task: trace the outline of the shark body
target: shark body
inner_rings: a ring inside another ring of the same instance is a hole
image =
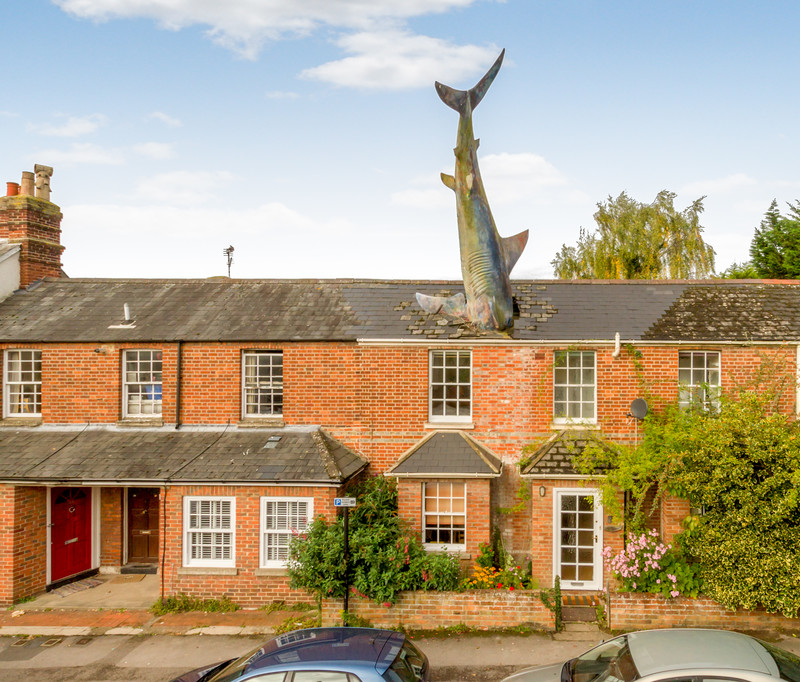
[[[454,175],[441,174],[442,182],[456,194],[458,230],[463,280],[466,296],[459,294],[449,297],[438,297],[417,293],[417,301],[424,310],[431,313],[442,313],[462,318],[480,329],[503,330],[513,326],[513,303],[509,274],[525,247],[528,237],[527,230],[512,237],[500,238],[495,225],[481,179],[477,156],[479,141],[473,137],[472,113],[482,99],[500,69],[504,55],[504,50],[484,77],[469,91],[460,91],[436,82],[435,87],[443,102],[459,113],[457,143],[454,151],[456,159]]]

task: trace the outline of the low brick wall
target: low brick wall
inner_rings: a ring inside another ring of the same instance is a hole
[[[394,605],[384,606],[354,595],[349,598],[349,612],[365,619],[377,627],[393,628],[401,626],[411,629],[429,629],[459,625],[490,629],[526,625],[543,631],[553,631],[555,626],[554,615],[540,600],[538,591],[469,590],[464,592],[447,592],[421,591],[401,593]],[[324,600],[322,611],[322,625],[341,625],[342,600]]]
[[[616,631],[678,627],[700,627],[752,631],[779,629],[789,631],[800,631],[800,618],[788,618],[779,614],[769,613],[762,610],[748,611],[743,610],[729,611],[713,600],[702,597],[695,599],[681,597],[673,599],[667,599],[656,595],[637,593],[611,593],[609,596],[608,627]]]

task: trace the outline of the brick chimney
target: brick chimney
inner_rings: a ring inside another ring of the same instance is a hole
[[[21,184],[7,182],[7,195],[0,198],[0,239],[10,244],[19,244],[20,287],[26,287],[32,282],[47,276],[61,277],[61,254],[64,248],[60,243],[60,226],[62,215],[59,207],[50,201],[50,178],[53,172],[52,168],[36,164],[35,173],[23,172]]]

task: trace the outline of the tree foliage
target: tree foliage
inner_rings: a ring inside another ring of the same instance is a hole
[[[760,225],[756,230],[750,248],[751,262],[759,277],[774,279],[800,279],[800,201],[796,201],[794,205],[788,204],[789,210],[788,215],[783,215],[779,212],[777,202],[773,200]]]
[[[728,608],[755,609],[758,605],[794,618],[800,608],[800,592],[797,588],[800,571],[800,425],[774,410],[774,394],[745,390],[723,397],[719,412],[673,409],[646,418],[643,441],[637,448],[588,448],[580,458],[582,471],[593,470],[600,462],[616,467],[609,474],[604,499],[611,499],[614,484],[637,495],[656,483],[660,488],[688,499],[702,514],[688,518],[681,542],[688,556],[699,563],[704,592]]]
[[[761,275],[760,274],[751,261],[745,261],[740,263],[736,262],[732,263],[728,268],[721,272],[718,276],[723,279],[760,279]]]
[[[460,580],[460,562],[456,555],[427,553],[419,537],[397,513],[397,491],[395,482],[380,475],[365,480],[349,493],[357,499],[357,505],[349,514],[349,540],[350,560],[349,583],[357,593],[368,597],[379,603],[393,603],[398,592],[405,590],[428,589],[451,590],[457,588]],[[304,589],[320,598],[343,598],[346,588],[344,557],[344,533],[342,516],[330,525],[321,517],[317,517],[304,534],[293,538],[289,550],[288,570],[292,587]]]
[[[615,199],[609,196],[605,202],[600,202],[594,217],[597,227],[593,234],[581,229],[579,240],[576,246],[563,246],[552,262],[556,277],[564,279],[655,279],[668,278],[687,279],[708,277],[714,270],[714,249],[703,240],[699,217],[703,210],[703,197],[696,200],[681,212],[674,207],[675,193],[663,189],[650,204],[641,203],[631,198],[624,192]]]

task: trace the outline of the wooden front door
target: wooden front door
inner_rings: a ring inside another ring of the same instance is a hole
[[[91,565],[91,489],[74,487],[59,487],[51,489],[51,582],[55,582],[73,575],[89,570]]]
[[[160,499],[159,488],[128,488],[128,563],[157,563],[159,548],[159,503]]]

